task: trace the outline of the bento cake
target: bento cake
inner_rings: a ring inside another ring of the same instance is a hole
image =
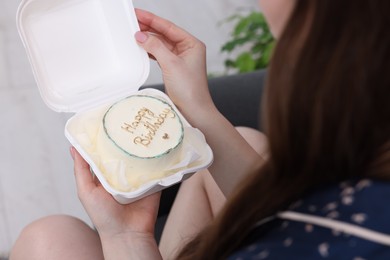
[[[132,95],[114,104],[106,110],[103,117],[101,127],[97,136],[96,149],[101,161],[100,168],[107,181],[115,190],[126,191],[132,190],[149,181],[163,178],[168,172],[161,171],[168,165],[174,165],[180,161],[180,149],[184,136],[184,130],[182,122],[178,114],[172,106],[165,101],[155,97],[143,95]]]
[[[164,101],[154,97],[141,95],[134,95],[120,101],[110,107],[104,116],[103,121],[104,130],[107,136],[118,148],[128,155],[142,159],[154,158],[163,156],[173,150],[182,142],[183,136],[183,126],[179,117],[172,107]]]

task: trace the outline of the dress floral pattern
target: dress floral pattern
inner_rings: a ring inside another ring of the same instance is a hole
[[[284,220],[279,218],[274,219],[261,225],[273,227],[269,231],[260,235],[258,239],[233,254],[229,259],[233,260],[248,259],[343,259],[358,260],[381,259],[390,259],[390,246],[375,242],[369,239],[352,235],[338,230],[299,221]],[[360,180],[343,182],[337,185],[332,185],[313,193],[309,196],[291,205],[289,210],[298,213],[335,220],[384,234],[390,239],[390,183],[365,179]]]

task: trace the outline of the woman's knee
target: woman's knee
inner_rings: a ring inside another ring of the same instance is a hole
[[[264,134],[258,130],[252,128],[246,127],[236,127],[237,130],[256,152],[265,159],[268,157],[268,140],[265,134]]]
[[[64,259],[66,257],[81,255],[89,256],[91,252],[96,258],[95,251],[101,256],[101,250],[100,241],[97,234],[86,224],[80,220],[71,216],[59,215],[42,218],[33,222],[23,229],[12,250],[10,260],[25,259],[48,259],[57,256],[56,259]]]

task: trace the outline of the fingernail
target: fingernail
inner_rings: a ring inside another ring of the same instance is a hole
[[[135,38],[138,42],[143,43],[147,40],[148,36],[147,34],[140,31],[139,31],[135,33]]]
[[[73,160],[75,159],[75,148],[74,147],[70,147],[70,153]]]

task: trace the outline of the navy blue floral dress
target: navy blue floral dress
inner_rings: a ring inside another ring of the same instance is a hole
[[[258,225],[253,231],[246,245],[230,257],[231,260],[250,259],[348,259],[353,260],[390,259],[390,183],[364,179],[362,180],[344,182],[337,185],[333,185],[316,192],[292,205],[287,212],[283,212],[274,218]]]

